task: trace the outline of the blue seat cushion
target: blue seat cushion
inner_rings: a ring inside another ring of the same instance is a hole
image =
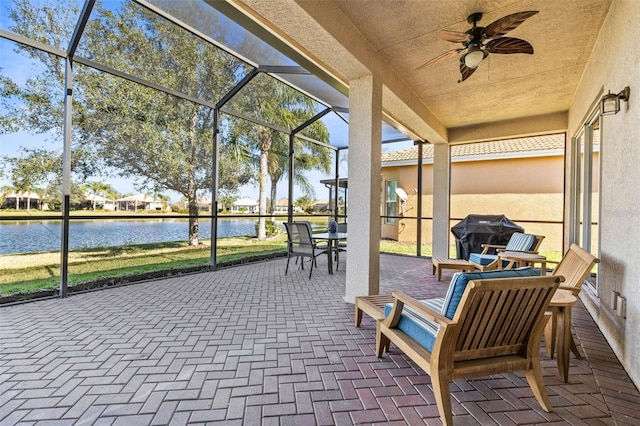
[[[413,339],[419,344],[431,352],[439,329],[438,324],[424,317],[405,305],[403,309],[401,317],[396,327],[402,331]],[[436,299],[431,299],[430,301],[420,300],[421,303],[433,309],[442,305],[436,304],[434,305],[431,301]],[[384,308],[384,316],[388,316],[392,309],[393,303],[387,303]]]
[[[526,267],[524,268],[505,270],[496,270],[483,272],[461,273],[454,274],[448,288],[442,307],[441,314],[447,318],[452,319],[459,304],[463,294],[469,281],[473,280],[486,279],[511,278],[516,277],[538,276],[541,274],[540,270],[535,268]]]
[[[489,265],[497,259],[497,255],[487,254],[474,253],[470,253],[469,260],[475,263],[480,265],[485,266]]]

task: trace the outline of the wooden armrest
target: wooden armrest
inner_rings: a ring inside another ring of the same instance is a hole
[[[502,248],[506,248],[506,246],[504,245],[485,244],[482,244],[481,247],[486,248],[497,248],[495,249]]]
[[[394,305],[390,314],[384,321],[385,325],[391,328],[396,326],[400,318],[404,305],[409,307],[421,315],[432,321],[436,322],[441,325],[455,324],[452,320],[429,308],[414,298],[402,292],[394,291],[390,294],[395,300]]]
[[[571,286],[566,286],[560,285],[558,288],[558,290],[565,290],[570,291],[573,295],[577,297],[580,291],[580,288],[578,288]]]
[[[523,253],[538,254],[538,251],[522,250],[516,250],[508,249],[510,250],[502,249],[498,249],[495,251],[499,252],[503,252],[505,251],[517,253]]]
[[[485,244],[484,244],[480,245],[483,249],[484,250],[480,253],[483,254],[487,254],[490,248],[491,249],[497,249],[495,250],[503,249],[507,246],[503,245]]]

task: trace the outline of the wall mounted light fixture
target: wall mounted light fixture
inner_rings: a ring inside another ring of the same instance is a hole
[[[602,97],[601,102],[601,115],[610,115],[617,114],[620,110],[620,101],[622,100],[628,102],[630,94],[630,87],[628,86],[623,89],[623,90],[616,94],[612,94],[610,91]]]

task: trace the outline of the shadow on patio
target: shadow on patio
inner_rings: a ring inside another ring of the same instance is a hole
[[[320,258],[311,280],[298,268],[284,276],[286,258],[82,294],[62,300],[42,301],[0,309],[0,424],[212,424],[351,424],[355,423],[440,424],[428,377],[396,350],[380,359],[375,356],[375,326],[367,316],[358,330],[353,324],[353,305],[344,302],[344,265],[334,276],[326,273],[326,259]],[[554,361],[543,355],[543,370],[554,413],[544,413],[536,402],[522,374],[503,374],[480,379],[455,381],[451,386],[456,424],[639,424],[640,396],[580,302],[573,310],[574,333],[584,360],[571,358],[569,384],[561,382]],[[399,256],[381,255],[381,293],[397,288],[419,298],[444,296],[450,276],[446,271],[441,283],[432,278],[430,260]]]

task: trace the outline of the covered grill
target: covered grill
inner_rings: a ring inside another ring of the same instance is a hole
[[[506,245],[513,233],[518,232],[524,232],[524,229],[510,220],[504,215],[481,215],[471,214],[452,227],[451,231],[456,239],[456,244],[457,258],[468,260],[470,253],[480,253],[482,250],[481,244]],[[488,252],[495,255],[495,250]]]

